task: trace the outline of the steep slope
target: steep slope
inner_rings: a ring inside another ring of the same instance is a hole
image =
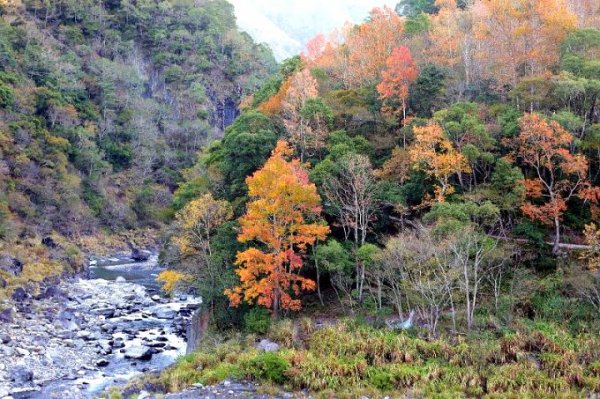
[[[0,251],[9,258],[39,249],[39,259],[46,259],[48,250],[64,254],[65,242],[101,232],[158,225],[168,217],[172,194],[182,178],[182,171],[195,162],[197,150],[212,139],[221,136],[223,129],[236,118],[238,101],[257,87],[275,66],[271,51],[237,30],[232,6],[224,0],[189,1],[185,0],[162,1],[68,0],[47,2],[25,0],[0,4]],[[38,249],[41,237],[52,236],[55,242]],[[8,269],[0,263],[0,273]],[[76,249],[69,251],[76,258]]]

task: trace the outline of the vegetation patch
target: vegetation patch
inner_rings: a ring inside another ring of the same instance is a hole
[[[310,333],[303,339],[283,346],[280,351],[273,353],[260,352],[255,348],[253,336],[237,336],[216,345],[204,342],[200,350],[183,358],[161,375],[160,381],[173,390],[178,390],[197,382],[216,383],[226,378],[249,379],[267,384],[274,382],[291,391],[306,389],[325,398],[330,392],[355,398],[366,392],[375,393],[375,397],[406,395],[445,397],[545,397],[554,396],[577,397],[600,393],[600,367],[595,357],[600,349],[600,342],[585,334],[573,335],[552,324],[542,323],[523,323],[516,330],[493,337],[484,335],[458,339],[442,338],[430,340],[346,320]],[[270,329],[277,329],[277,324]]]

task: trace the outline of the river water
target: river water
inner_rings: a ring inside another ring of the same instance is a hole
[[[9,326],[0,326],[0,333],[5,332],[13,337],[11,357],[3,358],[0,352],[0,361],[8,365],[4,373],[0,373],[0,392],[9,392],[14,399],[75,399],[96,397],[112,385],[122,385],[135,376],[145,372],[159,371],[167,367],[186,351],[185,328],[192,314],[201,302],[199,298],[188,296],[169,298],[162,296],[155,278],[161,270],[156,255],[152,255],[146,262],[135,262],[125,254],[112,257],[92,259],[90,263],[90,278],[63,283],[61,289],[66,293],[65,297],[35,300],[32,305],[40,315],[31,316],[17,311],[14,323]],[[33,372],[33,380],[18,382],[12,380],[11,367],[24,367]],[[21,347],[29,352],[29,356],[21,356]],[[47,345],[36,345],[45,340]],[[41,315],[49,318],[46,322]]]

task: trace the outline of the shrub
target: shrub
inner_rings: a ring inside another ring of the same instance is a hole
[[[265,352],[257,355],[248,362],[250,363],[246,366],[248,374],[249,374],[256,379],[261,380],[266,380],[280,384],[286,382],[286,371],[290,368],[290,364],[287,360],[272,352]]]
[[[8,108],[12,106],[15,100],[15,98],[13,90],[9,87],[5,85],[0,82],[0,107]]]
[[[292,320],[281,320],[270,327],[268,334],[268,338],[288,348],[292,348],[296,340],[296,330],[294,324]]]
[[[393,386],[392,383],[392,376],[387,370],[379,368],[371,367],[367,373],[369,379],[369,383],[376,388],[382,391],[387,391],[391,390]]]
[[[263,335],[266,334],[271,326],[271,316],[268,310],[262,307],[258,307],[252,309],[244,315],[244,326],[246,331],[250,333],[261,334]]]
[[[200,382],[204,384],[215,384],[220,382],[227,378],[240,379],[243,377],[243,373],[239,365],[228,363],[220,363],[213,369],[207,370],[205,374],[200,378]]]
[[[193,277],[189,275],[172,270],[165,270],[160,273],[156,279],[156,281],[163,284],[162,288],[167,294],[172,295],[178,287],[180,287],[183,283],[192,281]]]

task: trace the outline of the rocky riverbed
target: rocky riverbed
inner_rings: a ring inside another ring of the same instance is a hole
[[[156,267],[156,256],[144,263],[128,263],[122,257],[109,262],[96,260],[91,263],[101,270],[91,275],[102,275],[107,278],[75,279],[47,286],[36,296],[23,292],[0,312],[0,398],[9,397],[16,399],[62,399],[95,397],[109,385],[125,382],[136,374],[163,369],[185,352],[185,330],[192,313],[200,304],[199,298],[184,296],[171,300],[155,294],[145,281],[152,284]],[[128,280],[121,275],[131,277],[132,273],[141,277]]]

